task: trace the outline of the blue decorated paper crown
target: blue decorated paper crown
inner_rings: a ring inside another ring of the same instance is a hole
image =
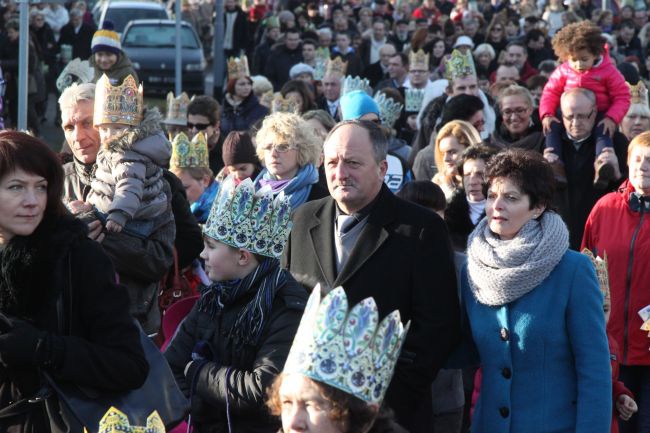
[[[359,77],[346,76],[342,82],[341,92],[341,96],[342,96],[355,90],[362,90],[368,94],[368,95],[372,95],[372,89],[367,79],[363,79]]]
[[[379,91],[374,98],[375,102],[378,104],[380,111],[380,116],[382,124],[392,128],[396,121],[399,117],[404,106],[400,103],[395,101],[391,98],[387,97],[385,93]]]
[[[170,161],[170,169],[178,168],[182,169],[187,168],[209,168],[209,152],[207,142],[203,132],[198,132],[191,141],[184,132],[180,132],[172,139],[172,153]]]
[[[424,89],[405,89],[405,112],[410,113],[416,113],[420,111],[423,102],[424,96]]]
[[[393,311],[379,323],[377,306],[372,298],[367,298],[348,311],[348,299],[342,286],[333,290],[321,300],[321,286],[317,285],[310,296],[283,371],[287,374],[298,373],[341,390],[371,404],[381,404],[391,380],[398,357],[409,326],[403,327],[398,310]]]
[[[131,426],[127,415],[114,407],[110,407],[109,409],[100,421],[99,426],[98,433],[165,433],[165,426],[156,410],[147,418],[146,426]],[[88,432],[84,428],[84,432]]]
[[[242,248],[257,254],[278,259],[282,254],[291,229],[290,215],[291,211],[290,200],[282,192],[274,198],[271,188],[267,185],[256,192],[253,182],[249,177],[237,185],[234,176],[230,175],[222,183],[203,230],[204,234],[216,240],[237,248]]]

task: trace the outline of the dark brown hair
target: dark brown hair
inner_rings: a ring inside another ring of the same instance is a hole
[[[570,24],[560,30],[553,38],[552,43],[555,53],[562,61],[566,61],[570,55],[582,50],[587,50],[595,56],[601,55],[604,51],[604,45],[606,40],[602,35],[602,29],[588,21],[581,21],[581,22]]]
[[[284,84],[280,91],[280,92],[284,98],[287,94],[294,91],[298,93],[301,97],[303,102],[302,107],[300,114],[304,114],[306,112],[317,108],[317,107],[314,101],[314,96],[308,85],[304,81],[298,80],[290,80]]]
[[[220,107],[218,102],[212,97],[205,95],[200,95],[192,98],[188,106],[188,115],[201,115],[207,117],[210,124],[215,125],[220,119]]]

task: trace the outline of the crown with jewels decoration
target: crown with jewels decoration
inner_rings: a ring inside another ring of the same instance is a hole
[[[381,123],[391,128],[400,116],[404,105],[400,103],[395,101],[391,98],[387,97],[385,93],[379,91],[374,97],[375,102],[379,105]]]
[[[106,74],[103,74],[101,78],[97,81],[95,97],[94,112],[94,125],[99,125],[107,123],[119,123],[134,126],[139,124],[142,119],[143,97],[143,90],[142,85],[138,86],[133,76],[129,75],[125,78],[122,84],[118,86],[112,86]]]
[[[56,87],[61,92],[74,83],[91,83],[94,77],[94,69],[87,60],[82,60],[79,58],[75,58],[67,64],[56,80]]]
[[[205,168],[209,167],[209,152],[205,136],[202,132],[198,132],[191,141],[184,132],[180,132],[172,139],[172,153],[170,161],[170,168]]]
[[[236,79],[244,77],[250,77],[250,72],[248,64],[248,60],[246,55],[242,55],[242,56],[238,58],[232,57],[227,61],[228,77],[230,79]]]
[[[424,70],[429,71],[429,61],[430,55],[425,53],[422,49],[415,52],[411,51],[409,54],[409,69]]]
[[[344,77],[346,73],[348,62],[342,60],[341,57],[335,57],[337,58],[327,60],[327,63],[325,75],[337,75],[341,77]]]
[[[298,102],[291,98],[287,98],[283,97],[281,93],[276,93],[273,97],[271,104],[271,113],[283,112],[294,113],[298,114],[299,110]]]
[[[642,80],[638,80],[640,81],[635,85],[631,85],[630,83],[627,83],[630,90],[631,96],[631,104],[642,104],[647,106],[649,105],[648,98],[648,90],[646,86]]]
[[[357,90],[361,90],[365,92],[369,95],[372,95],[372,89],[368,79],[358,77],[346,76],[342,81],[341,92],[341,96],[353,91]]]
[[[255,192],[254,182],[248,178],[236,185],[234,176],[230,175],[222,183],[203,230],[204,234],[216,240],[237,248],[241,248],[268,257],[279,258],[282,254],[291,229],[290,215],[291,209],[289,198],[282,192],[274,198],[272,188],[268,185]]]
[[[405,111],[411,113],[419,112],[421,108],[423,102],[424,96],[424,89],[405,89]]]
[[[165,426],[157,411],[152,412],[147,418],[145,426],[133,426],[130,424],[128,416],[114,407],[110,407],[99,423],[98,433],[165,433],[166,431]],[[88,433],[87,429],[84,429],[84,433]]]
[[[188,107],[190,102],[189,96],[184,92],[179,96],[175,98],[173,93],[169,92],[167,95],[167,114],[164,123],[172,125],[186,126],[187,124]]]
[[[473,75],[476,76],[476,70],[473,58],[471,52],[464,54],[458,50],[453,50],[449,59],[445,65],[447,79],[451,81],[455,79]]]
[[[392,376],[404,340],[409,327],[402,324],[398,310],[393,311],[379,323],[377,306],[373,298],[366,298],[348,311],[348,301],[344,289],[340,287],[334,289],[321,300],[321,286],[317,285],[310,296],[284,368],[283,373],[300,373],[314,380],[323,382],[348,393],[366,402],[380,404],[384,397]]]
[[[601,292],[603,293],[604,299],[604,304],[607,304],[611,305],[610,293],[610,289],[608,269],[608,262],[607,255],[608,254],[604,253],[603,257],[595,256],[589,249],[585,248],[582,251],[582,255],[583,254],[590,258],[595,268]]]
[[[330,56],[329,48],[325,47],[321,47],[316,49],[314,62],[315,62],[314,73],[314,80],[321,80],[324,78],[329,60]]]

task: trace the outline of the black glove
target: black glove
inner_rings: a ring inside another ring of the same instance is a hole
[[[28,322],[24,320],[8,317],[0,313],[0,363],[6,366],[35,365],[40,367],[57,366],[63,361],[63,347],[58,343],[57,338],[44,331],[38,329]]]

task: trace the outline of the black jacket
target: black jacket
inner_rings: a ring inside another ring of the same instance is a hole
[[[51,335],[54,366],[48,369],[59,382],[69,382],[98,389],[124,391],[141,387],[149,369],[140,342],[139,332],[129,315],[129,299],[125,289],[115,283],[115,271],[99,244],[87,238],[85,225],[80,221],[68,216],[59,218],[46,218],[31,236],[15,236],[0,254],[0,310],[3,314],[24,319]],[[6,407],[9,402],[33,396],[41,385],[36,365],[2,365],[0,369],[0,408]],[[32,433],[50,432],[43,405],[34,405],[32,411],[24,416],[0,420],[0,431]],[[64,323],[69,324],[69,335],[58,335],[56,302],[62,292],[64,296]]]
[[[228,97],[224,98],[223,109],[220,126],[222,136],[226,136],[232,131],[247,131],[260,119],[267,115],[269,111],[267,108],[260,104],[258,98],[252,93],[237,106],[233,106],[230,102]]]
[[[289,71],[294,65],[303,61],[302,52],[302,46],[299,45],[295,50],[289,50],[284,43],[273,49],[272,50],[267,60],[264,71],[265,71],[264,75],[270,80],[273,85],[275,91],[279,91],[284,84],[289,80]]]
[[[456,251],[463,252],[467,251],[467,243],[468,237],[475,227],[470,217],[470,210],[464,189],[460,187],[452,196],[445,210],[444,218],[450,233],[450,237],[453,247]]]
[[[224,9],[224,31],[225,31],[227,19],[227,15],[234,12],[236,16],[234,23],[232,47],[231,50],[238,53],[242,50],[247,51],[250,49],[252,34],[249,28],[249,24],[247,14],[238,6],[236,6],[235,11],[228,11]]]
[[[345,288],[350,307],[370,296],[375,299],[381,319],[394,310],[399,309],[402,322],[411,321],[411,327],[403,347],[391,385],[386,395],[387,403],[395,412],[398,422],[412,432],[428,431],[427,426],[431,424],[431,384],[438,370],[444,363],[459,337],[459,310],[454,263],[447,230],[443,221],[433,212],[395,197],[386,186],[383,185],[349,259],[340,273],[336,274],[334,239],[335,202],[331,197],[306,203],[297,209],[292,219],[293,227],[283,258],[284,265],[294,276],[306,282],[308,287],[319,281],[325,292],[339,285]]]
[[[91,47],[91,43],[95,32],[95,28],[87,24],[83,23],[78,33],[75,34],[73,25],[70,22],[61,28],[59,42],[59,47],[64,44],[71,45],[72,47],[72,58],[79,58],[82,60],[87,60],[92,56]]]

